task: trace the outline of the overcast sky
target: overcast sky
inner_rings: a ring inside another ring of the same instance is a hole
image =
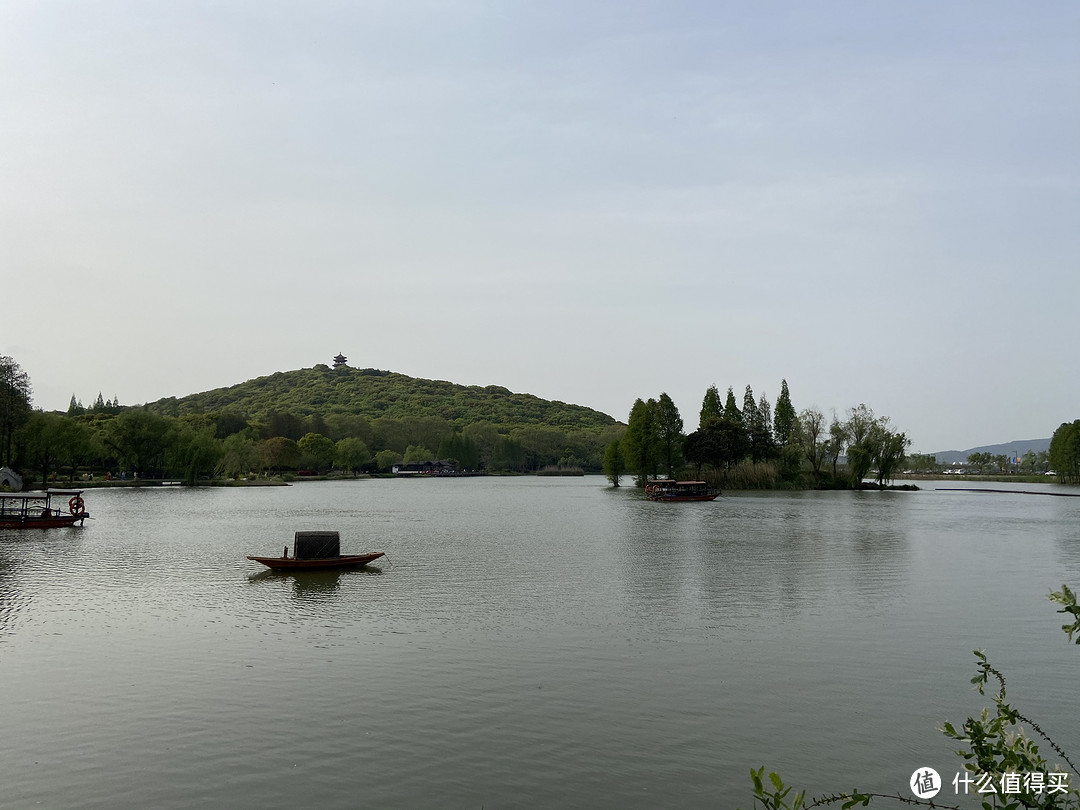
[[[65,410],[72,394],[89,405],[99,393],[129,405],[202,391],[347,355],[350,364],[467,384],[493,385],[593,407],[625,421],[634,398],[670,393],[692,431],[708,385],[775,396],[786,377],[795,407],[842,413],[862,401],[909,434],[918,452],[1041,437],[1080,415],[1077,339],[1080,263],[1080,5],[1075,2],[466,2],[202,2],[6,0],[0,9],[0,348],[30,374],[36,407]]]

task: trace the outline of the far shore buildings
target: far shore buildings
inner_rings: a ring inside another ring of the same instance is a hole
[[[341,367],[347,365],[347,357],[340,353],[333,358],[334,367],[336,368]]]
[[[457,474],[457,468],[453,462],[440,460],[432,460],[420,462],[396,464],[392,467],[392,471],[395,475],[410,476],[422,475],[433,476],[452,476]]]

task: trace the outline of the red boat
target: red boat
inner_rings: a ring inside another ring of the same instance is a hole
[[[385,552],[370,552],[353,555],[341,555],[339,533],[335,531],[297,531],[294,536],[293,556],[289,557],[287,545],[281,557],[248,556],[247,559],[258,562],[275,570],[306,570],[324,568],[357,567],[365,565],[381,557],[385,556]]]
[[[0,493],[0,529],[53,528],[71,526],[77,523],[82,526],[84,520],[90,516],[85,509],[85,503],[82,497],[82,490],[50,489],[43,492],[11,493]],[[67,503],[59,506],[53,504],[54,497],[62,503],[66,497]],[[66,504],[67,512],[63,511]]]
[[[665,479],[656,479],[647,483],[645,487],[645,494],[650,500],[668,502],[695,501],[714,501],[720,494],[720,490],[711,488],[705,481],[680,481]]]

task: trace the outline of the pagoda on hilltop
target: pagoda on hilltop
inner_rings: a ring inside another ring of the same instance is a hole
[[[343,355],[339,353],[338,355],[333,358],[335,368],[341,367],[347,365],[347,358]]]

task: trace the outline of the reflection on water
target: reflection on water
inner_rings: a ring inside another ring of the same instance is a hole
[[[17,562],[7,551],[7,538],[0,531],[0,643],[4,641],[5,636],[14,631],[19,614],[25,610],[28,604],[28,599],[18,589]]]
[[[342,578],[362,576],[378,576],[384,572],[380,566],[369,565],[347,570],[283,571],[267,569],[248,576],[248,581],[253,584],[267,583],[290,589],[293,595],[300,599],[319,599],[339,592]]]
[[[712,503],[658,504],[592,477],[328,482],[252,490],[94,491],[94,524],[25,537],[0,536],[0,677],[5,686],[5,735],[0,736],[0,775],[9,807],[357,806],[386,807],[746,807],[748,768],[766,764],[819,791],[853,784],[894,794],[918,765],[949,765],[951,747],[935,729],[972,711],[970,648],[983,647],[1031,693],[1035,709],[1068,700],[1075,668],[1044,594],[1063,579],[1080,583],[1079,500],[963,493],[728,493]],[[343,548],[386,550],[395,564],[362,569],[275,573],[245,558],[284,545],[296,530],[340,530]]]

